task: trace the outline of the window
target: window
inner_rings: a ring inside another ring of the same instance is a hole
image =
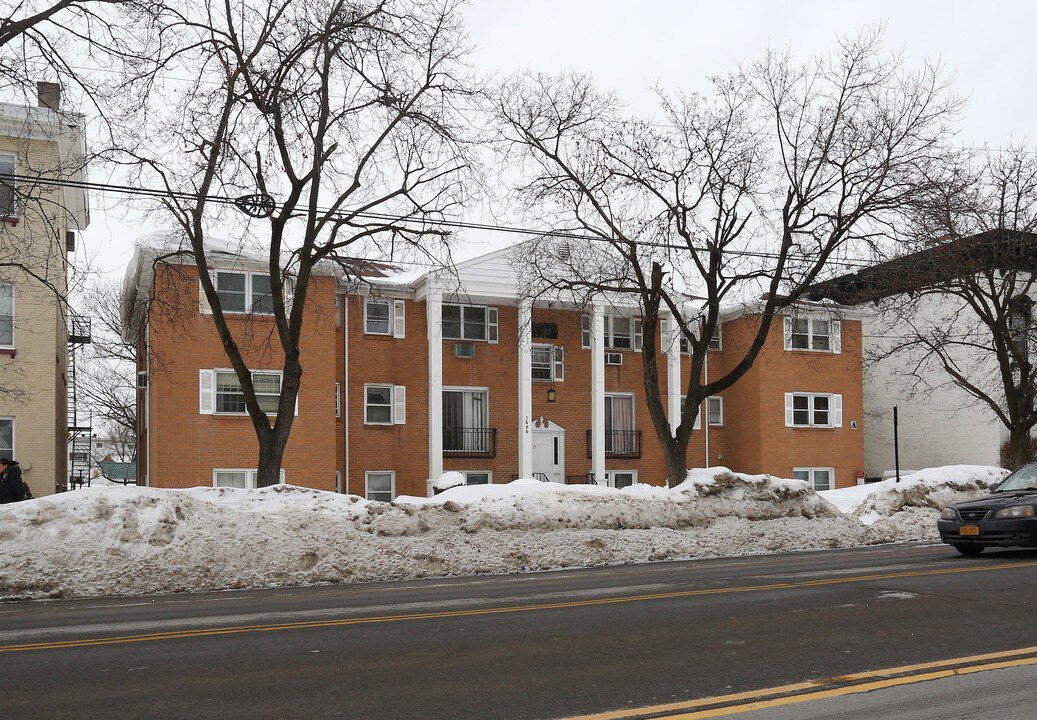
[[[636,471],[608,471],[606,474],[606,484],[618,489],[631,486],[637,482],[637,475]]]
[[[837,394],[785,393],[785,426],[798,427],[842,427],[842,396]]]
[[[785,350],[803,350],[839,353],[841,341],[839,321],[819,318],[807,317],[790,318],[786,317],[784,321],[785,333]]]
[[[390,335],[390,321],[391,309],[390,302],[386,300],[378,300],[368,299],[365,304],[365,333],[386,335]]]
[[[444,452],[459,453],[490,453],[492,442],[492,433],[489,427],[488,398],[488,391],[484,389],[452,389],[443,391],[443,414]]]
[[[335,386],[335,417],[341,417],[341,383],[336,381]]]
[[[9,217],[17,217],[18,210],[14,176],[17,171],[17,159],[15,155],[10,153],[0,153],[0,176],[13,176],[11,177],[0,177],[0,218]]]
[[[606,349],[617,350],[635,350],[639,352],[642,348],[643,336],[642,323],[640,319],[613,315],[605,315],[604,320],[604,344]],[[588,315],[583,315],[581,322],[581,338],[582,348],[591,348],[591,326],[592,318]]]
[[[701,428],[702,412],[700,408],[696,415],[693,426],[694,431]],[[680,402],[681,402],[681,421],[683,422],[685,415],[685,404],[687,396],[682,394]]]
[[[722,349],[722,336],[720,326],[718,325],[708,344],[707,349],[718,351]],[[690,354],[690,344],[687,338],[682,333],[680,340],[680,348],[682,353],[686,354]]]
[[[395,473],[391,471],[365,472],[365,496],[368,501],[391,502],[394,495],[394,477]]]
[[[719,426],[723,425],[723,398],[718,396],[707,398],[707,413],[709,425]]]
[[[467,471],[464,473],[466,485],[482,485],[491,484],[491,473],[486,471],[479,471],[473,472]]]
[[[406,387],[400,385],[378,384],[365,385],[364,399],[365,403],[365,423],[389,425],[394,424],[406,424]]]
[[[630,455],[635,453],[637,449],[637,440],[635,426],[634,399],[632,395],[605,395],[605,448],[606,454]]]
[[[498,313],[496,308],[471,305],[444,304],[442,310],[442,330],[444,339],[467,340],[478,340],[493,343],[498,342]]]
[[[793,468],[793,479],[805,481],[811,483],[815,491],[819,491],[830,490],[834,488],[834,468]]]
[[[244,392],[236,373],[232,370],[216,370],[215,375],[215,413],[220,414],[243,414],[247,412],[245,403]],[[281,374],[277,372],[264,372],[258,371],[252,373],[252,381],[257,400],[261,410],[268,414],[276,414],[280,397],[281,383]]]
[[[215,274],[216,291],[222,307],[225,312],[239,313],[272,314],[274,309],[270,274],[217,270]]]
[[[255,489],[258,473],[256,469],[213,469],[213,487],[227,487],[243,489]],[[282,468],[279,475],[279,483],[284,485],[285,479],[285,470]]]
[[[14,286],[11,284],[0,284],[0,347],[14,347]]]
[[[2,417],[0,420],[0,457],[5,457],[9,459],[15,459],[15,418],[11,417]]]
[[[561,382],[564,378],[564,347],[540,344],[533,344],[532,349],[532,380]]]

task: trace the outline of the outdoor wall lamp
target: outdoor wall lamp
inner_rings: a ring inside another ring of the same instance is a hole
[[[556,391],[553,386],[548,389],[547,394],[547,402],[552,403],[556,402]]]

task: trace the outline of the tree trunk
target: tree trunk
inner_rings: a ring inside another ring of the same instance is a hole
[[[286,445],[289,437],[289,432],[283,429],[279,433],[276,425],[268,435],[266,442],[260,442],[256,486],[261,488],[278,484],[280,480],[280,470]]]
[[[667,471],[667,487],[675,487],[685,481],[688,473],[687,464],[687,452],[690,436],[682,439],[672,437],[662,444]]]
[[[1007,457],[1002,459],[1008,461],[1009,469],[1014,470],[1033,460],[1033,443],[1028,429],[1016,428],[1011,428],[1009,437]]]

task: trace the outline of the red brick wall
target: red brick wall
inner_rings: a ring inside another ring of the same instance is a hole
[[[198,312],[198,276],[194,266],[158,267],[155,275],[150,322],[150,427],[148,468],[150,485],[160,487],[212,486],[214,468],[255,468],[258,463],[258,441],[248,416],[199,415],[199,369],[230,368],[211,317]],[[336,356],[334,318],[335,278],[316,276],[310,285],[300,349],[304,372],[298,401],[299,413],[294,422],[283,462],[286,482],[326,490],[335,490],[335,459],[334,384],[336,380]],[[280,370],[283,359],[270,317],[227,315],[244,358],[252,369]]]

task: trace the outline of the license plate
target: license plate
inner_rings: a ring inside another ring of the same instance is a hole
[[[962,525],[959,531],[960,535],[965,536],[976,536],[980,535],[980,527],[975,525]]]

